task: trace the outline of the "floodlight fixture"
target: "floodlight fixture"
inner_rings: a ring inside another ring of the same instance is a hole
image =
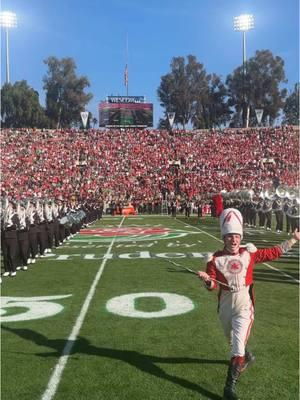
[[[1,12],[0,13],[0,26],[4,28],[6,33],[6,83],[10,82],[9,61],[9,29],[17,27],[17,18],[15,13],[8,11],[3,11]]]
[[[236,31],[240,31],[245,32],[254,28],[254,19],[253,15],[249,14],[244,14],[233,18],[235,19],[234,20],[234,30]]]
[[[17,27],[17,18],[15,13],[7,11],[3,11],[1,12],[0,13],[0,25],[5,28],[12,28]]]
[[[243,38],[243,92],[244,102],[246,109],[246,119],[245,124],[247,128],[249,124],[250,109],[246,97],[245,90],[246,68],[246,63],[247,59],[246,52],[246,32],[254,28],[254,16],[251,14],[244,14],[233,18],[235,19],[234,20],[234,30],[237,31],[242,32]]]

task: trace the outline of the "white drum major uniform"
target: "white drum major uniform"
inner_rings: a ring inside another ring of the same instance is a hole
[[[205,283],[208,290],[212,290],[217,288],[219,281],[219,304],[218,306],[219,316],[225,335],[231,346],[231,358],[224,390],[224,399],[233,400],[238,400],[235,390],[235,386],[239,376],[254,359],[253,355],[246,350],[246,346],[254,319],[253,273],[255,264],[275,260],[290,249],[300,239],[300,233],[295,231],[292,239],[286,241],[281,244],[268,248],[258,249],[252,244],[248,244],[242,247],[240,244],[243,237],[243,221],[241,213],[236,209],[230,208],[224,210],[220,217],[220,224],[222,237],[224,241],[224,246],[223,250],[218,251],[213,254],[208,261],[206,271],[199,271],[198,275]]]

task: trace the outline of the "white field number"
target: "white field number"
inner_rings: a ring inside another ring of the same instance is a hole
[[[112,298],[106,304],[106,309],[112,313],[120,316],[136,318],[161,318],[184,314],[193,310],[194,306],[193,302],[185,296],[172,293],[156,292],[146,292],[144,293],[138,293],[128,294]],[[73,295],[61,295],[59,296],[21,297],[1,297],[1,305],[0,314],[2,323],[7,322],[13,322],[24,321],[47,318],[55,315],[61,312],[64,307],[60,304],[53,301],[66,298]],[[159,298],[163,304],[163,308],[158,311],[142,311],[137,309],[136,305],[136,301],[142,298]],[[9,308],[16,309],[13,314],[7,315]],[[26,309],[18,312],[18,308]]]
[[[1,297],[1,307],[0,312],[1,318],[1,322],[11,322],[24,321],[45,318],[50,317],[57,314],[62,311],[64,307],[58,303],[51,301],[66,298],[73,295],[67,295],[50,296],[30,297]],[[22,312],[6,316],[8,308],[19,308],[17,307],[27,309]]]
[[[106,307],[109,312],[125,317],[142,318],[161,318],[184,314],[194,309],[194,304],[190,299],[184,296],[172,293],[154,292],[147,292],[145,293],[140,293],[128,294],[112,298],[107,302]],[[143,298],[148,298],[150,297],[155,297],[163,300],[164,306],[163,310],[150,312],[136,309],[136,300]]]

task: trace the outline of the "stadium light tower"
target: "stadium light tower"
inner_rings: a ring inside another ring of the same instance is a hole
[[[249,14],[244,14],[237,17],[234,17],[234,29],[235,31],[239,31],[243,33],[243,73],[244,77],[243,78],[245,83],[246,67],[246,32],[254,28],[254,19],[253,15]],[[247,103],[246,123],[246,127],[248,127],[249,123],[249,119],[250,109],[248,104]],[[246,102],[245,89],[243,94],[244,98],[245,103]]]
[[[10,83],[9,63],[9,29],[17,27],[17,18],[15,13],[7,11],[1,11],[0,14],[0,26],[4,28],[6,33],[6,83]]]

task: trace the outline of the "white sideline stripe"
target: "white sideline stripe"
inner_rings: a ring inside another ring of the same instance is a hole
[[[104,258],[95,277],[90,289],[81,309],[79,316],[78,316],[74,326],[61,355],[57,363],[48,383],[47,388],[42,396],[42,400],[50,400],[54,397],[62,376],[63,371],[65,367],[80,330],[83,323],[91,301],[93,297],[98,283],[100,279],[104,269],[106,263],[109,258]],[[110,253],[116,238],[116,235],[112,240],[112,241],[105,255],[107,257]],[[124,216],[118,227],[120,228],[123,223],[125,216]]]
[[[262,263],[262,264],[275,271],[290,279],[295,282],[300,283],[300,281],[296,279],[290,275],[286,273],[281,270],[274,267],[269,264],[265,263]],[[223,241],[212,235],[204,231],[197,227],[193,227],[196,229],[205,234],[218,241],[223,243]],[[187,223],[180,220],[177,220],[178,222],[186,224]],[[191,226],[193,225],[188,224]]]

